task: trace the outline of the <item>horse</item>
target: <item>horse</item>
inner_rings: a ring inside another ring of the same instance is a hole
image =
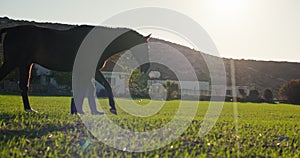
[[[33,64],[38,64],[44,67],[55,71],[72,72],[78,49],[89,32],[96,27],[104,32],[110,32],[112,33],[121,32],[120,36],[114,39],[104,50],[98,61],[95,74],[95,80],[101,84],[107,92],[110,108],[110,112],[117,115],[112,89],[108,81],[104,77],[100,70],[104,67],[107,60],[112,56],[130,49],[141,44],[147,44],[143,48],[147,53],[135,52],[132,53],[138,62],[144,60],[149,57],[148,54],[148,41],[151,35],[143,36],[134,30],[126,28],[113,28],[98,26],[84,25],[76,26],[67,30],[59,30],[35,26],[36,25],[20,25],[15,27],[5,28],[0,30],[0,42],[3,46],[3,52],[4,60],[0,70],[0,81],[4,79],[10,72],[16,68],[18,68],[20,73],[19,80],[19,87],[20,89],[25,111],[37,112],[31,108],[28,97],[28,91],[30,84],[31,69]],[[75,105],[73,95],[71,102],[71,114],[83,113],[82,105]],[[150,64],[148,63],[144,64],[140,66],[140,71],[145,75],[149,70]],[[91,107],[96,115],[99,111],[95,111],[96,107]],[[104,39],[107,37],[99,37]]]

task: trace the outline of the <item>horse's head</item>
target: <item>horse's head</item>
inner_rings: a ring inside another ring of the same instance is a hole
[[[104,54],[103,55],[105,59],[106,59],[113,55],[117,53],[124,52],[129,50],[134,58],[138,63],[140,66],[140,71],[146,75],[149,70],[150,66],[149,57],[149,52],[148,41],[150,37],[150,35],[146,36],[144,36],[133,30],[129,29],[119,29],[121,30],[117,30],[123,32],[117,38],[112,41],[106,49]]]

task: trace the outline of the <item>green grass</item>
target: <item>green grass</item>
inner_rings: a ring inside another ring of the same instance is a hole
[[[208,102],[201,102],[195,118],[193,122],[189,127],[181,136],[171,143],[159,149],[147,152],[132,153],[118,150],[111,147],[97,140],[93,135],[89,133],[79,116],[69,114],[70,108],[70,97],[30,97],[32,107],[40,113],[38,114],[24,112],[21,97],[17,96],[0,95],[0,157],[235,157],[239,156],[244,157],[300,157],[300,106],[281,104],[266,104],[238,103],[238,134],[236,134],[233,111],[233,103],[225,103],[221,114],[217,122],[207,136],[200,138],[197,134],[208,106]],[[107,114],[110,119],[123,128],[138,131],[149,131],[163,126],[173,119],[178,107],[179,101],[168,101],[158,113],[150,117],[141,118],[130,115],[120,109],[118,116],[111,115],[107,111],[108,109],[107,100],[100,100],[103,109]],[[97,121],[94,116],[90,116],[91,120],[96,121],[97,125],[101,125],[101,121]],[[288,139],[280,140],[281,136],[289,137]],[[108,129],[100,132],[109,132]],[[142,102],[149,102],[145,100]]]

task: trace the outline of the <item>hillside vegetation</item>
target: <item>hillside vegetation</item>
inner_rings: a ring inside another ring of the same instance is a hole
[[[274,97],[279,98],[279,89],[281,85],[288,81],[292,79],[300,79],[300,63],[282,62],[266,61],[244,60],[234,60],[236,73],[236,84],[240,86],[249,86],[250,88],[259,90],[260,94],[262,95],[264,89],[268,88],[273,91]],[[168,45],[182,53],[189,60],[191,64],[194,68],[197,76],[200,81],[209,81],[210,79],[209,70],[206,64],[206,58],[215,59],[216,62],[218,58],[205,53],[207,52],[202,52],[177,44],[159,39],[152,38],[151,41],[154,42],[159,42]],[[37,25],[42,27],[46,27],[58,29],[68,29],[75,26],[73,25],[69,25],[53,23],[39,23],[31,21],[32,22],[21,20],[14,20],[7,18],[0,18],[0,28],[10,27],[18,25],[30,24]],[[161,75],[160,79],[177,79],[173,72],[166,67],[158,64],[153,64],[151,69],[154,70],[160,71],[162,75]],[[227,79],[227,83],[230,87],[231,84],[230,67],[230,59],[222,58],[226,69]],[[159,54],[163,53],[167,53],[174,50],[163,47],[159,47],[151,48],[150,46],[150,51]],[[180,65],[184,70],[185,68],[182,63],[173,63]],[[184,80],[190,80],[189,76],[185,76]],[[111,70],[111,68],[106,68],[107,71]],[[214,60],[210,60],[210,62],[214,62]],[[114,61],[118,58],[113,58]],[[173,60],[171,58],[167,60]],[[2,48],[0,52],[1,55]]]

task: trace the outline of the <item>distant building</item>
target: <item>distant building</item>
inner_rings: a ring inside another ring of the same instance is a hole
[[[249,86],[236,86],[234,87],[235,91],[236,97],[242,98],[248,96],[250,92],[250,90]],[[229,96],[233,96],[233,87],[231,86],[227,86],[226,91],[226,95]]]
[[[210,93],[211,91],[210,95],[213,96],[222,96],[226,95],[224,91],[224,89],[225,91],[227,87],[225,86],[227,85],[211,85],[210,88]]]
[[[42,85],[46,85],[48,84],[50,80],[52,80],[52,83],[56,83],[54,86],[56,87],[58,86],[56,82],[56,81],[53,80],[55,79],[50,79],[50,77],[49,76],[51,72],[50,70],[43,67],[37,64],[34,64],[34,68],[35,66],[37,76],[39,76],[40,80],[40,84]]]
[[[179,87],[179,93],[183,96],[207,96],[210,94],[209,87],[209,82],[199,81],[174,81],[178,83]],[[165,94],[165,89],[163,86],[164,82],[166,82],[166,80],[148,80],[147,87],[149,90],[150,95],[159,95],[164,96]]]
[[[127,89],[126,82],[126,77],[127,79],[129,75],[125,73],[121,72],[112,72],[102,71],[102,72],[104,76],[110,84],[110,85],[115,96],[123,96],[127,94],[128,94],[129,90]],[[103,88],[103,86],[98,83],[98,84],[96,85],[97,89],[98,94]]]
[[[167,95],[164,87],[163,86],[163,82],[164,84],[165,80],[148,80],[147,82],[147,86],[149,94],[152,99],[166,99],[166,95]]]
[[[226,90],[225,96],[233,96],[233,88],[232,86],[218,85],[211,85],[211,90],[215,90],[213,91],[211,91],[211,96],[222,96],[222,93],[224,96],[224,90]],[[250,87],[248,86],[236,86],[234,87],[236,96],[241,98],[249,95],[250,91]]]
[[[209,82],[199,81],[179,81],[180,85],[181,95],[199,96],[201,95],[204,96],[208,96],[209,94]]]

